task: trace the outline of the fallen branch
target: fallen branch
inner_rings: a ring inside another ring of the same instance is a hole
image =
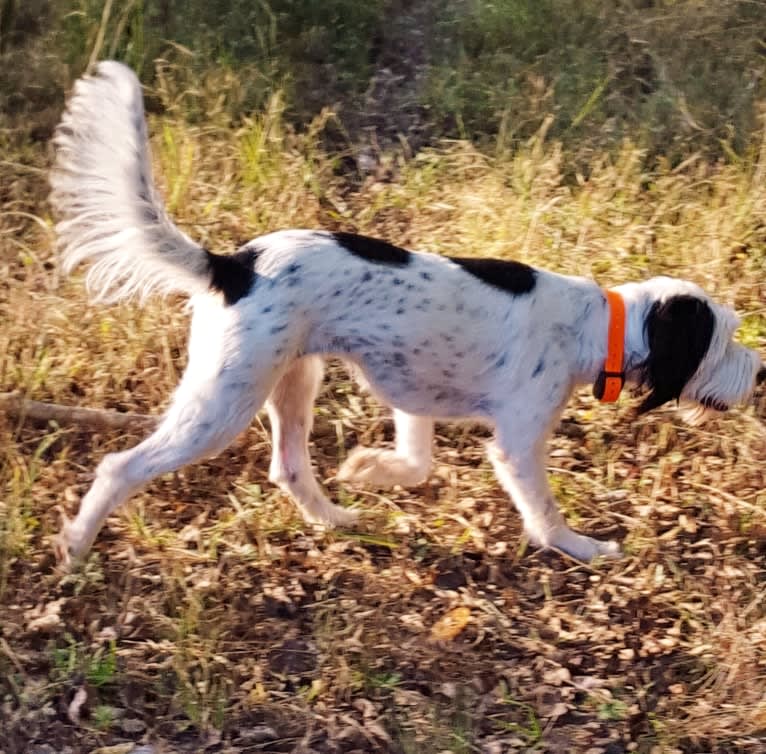
[[[155,417],[143,414],[131,413],[123,413],[111,410],[75,407],[41,402],[27,399],[15,393],[0,393],[0,412],[4,413],[12,418],[21,420],[54,421],[60,424],[70,424],[86,426],[90,428],[108,430],[148,429],[154,426],[157,421]]]

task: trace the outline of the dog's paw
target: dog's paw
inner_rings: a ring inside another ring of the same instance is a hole
[[[358,522],[360,512],[344,508],[325,499],[319,501],[313,501],[309,505],[298,503],[301,514],[306,523],[327,528],[334,528],[339,527],[343,528],[352,527]]]
[[[53,549],[57,567],[61,572],[66,573],[70,572],[73,568],[77,560],[77,552],[72,548],[71,537],[72,524],[71,520],[61,508],[59,508],[60,526],[58,533],[50,537],[50,542]]]
[[[73,558],[69,550],[68,542],[62,531],[50,537],[50,541],[55,557],[57,569],[62,572],[67,573],[72,570]]]
[[[622,557],[622,553],[618,543],[610,540],[599,540],[583,535],[578,534],[570,529],[563,529],[556,532],[547,543],[548,546],[553,547],[580,561],[589,562],[599,557],[611,559],[618,559]]]
[[[58,570],[65,574],[75,571],[82,565],[93,542],[94,535],[82,531],[75,520],[71,519],[61,507],[57,507],[60,519],[60,527],[58,533],[50,537],[49,541],[53,549],[56,560]]]
[[[397,485],[404,487],[411,487],[420,485],[428,478],[429,467],[415,463],[397,454],[392,450],[357,447],[351,453],[339,469],[337,476],[338,480],[344,482],[348,481],[371,486],[382,487],[390,487]]]
[[[359,521],[359,512],[352,510],[333,504],[330,510],[324,514],[322,523],[335,527],[352,527]]]
[[[590,558],[601,557],[608,559],[620,559],[623,557],[623,553],[619,544],[619,543],[613,540],[596,540],[598,539],[586,538],[595,545],[597,552]]]

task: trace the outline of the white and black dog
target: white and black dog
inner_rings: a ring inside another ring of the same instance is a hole
[[[575,386],[595,382],[604,369],[610,313],[605,292],[591,280],[555,274],[515,262],[414,253],[384,242],[350,234],[303,230],[280,231],[252,240],[230,256],[210,253],[188,238],[169,220],[152,182],[141,88],[133,72],[117,62],[102,62],[94,75],[79,80],[55,137],[56,161],[51,180],[64,269],[91,261],[86,283],[96,300],[109,301],[172,291],[191,295],[192,313],[188,367],[157,430],[135,448],[105,457],[75,519],[66,521],[57,546],[64,561],[87,552],[107,515],[152,478],[223,450],[266,403],[274,437],[269,478],[292,496],[307,522],[350,524],[355,514],[330,502],[313,476],[307,444],[325,356],[337,356],[355,364],[379,399],[394,408],[395,450],[356,449],[339,469],[339,479],[382,485],[416,485],[429,474],[434,418],[479,417],[496,430],[488,453],[500,482],[520,511],[528,537],[538,545],[557,548],[581,560],[620,553],[616,543],[599,541],[570,530],[558,509],[545,476],[546,442]],[[676,399],[694,402],[701,412],[726,409],[747,399],[766,373],[757,354],[731,340],[739,320],[733,311],[715,303],[695,284],[663,277],[617,287],[625,306],[622,371],[627,382],[647,388],[640,412]]]

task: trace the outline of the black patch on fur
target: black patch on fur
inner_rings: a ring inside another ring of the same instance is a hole
[[[248,294],[252,288],[256,278],[254,266],[260,252],[252,248],[245,247],[230,255],[219,255],[206,251],[211,272],[210,288],[223,294],[226,305],[232,305]]]
[[[715,325],[715,316],[707,303],[699,298],[688,295],[678,295],[652,305],[645,323],[645,329],[649,351],[648,358],[641,368],[643,382],[651,391],[638,408],[640,414],[658,407],[671,400],[678,400],[687,382],[693,377],[709,348]]]
[[[338,244],[356,256],[367,261],[394,267],[405,267],[411,262],[411,253],[407,250],[384,241],[357,234],[342,232],[335,232],[330,234]]]
[[[766,366],[763,366],[758,372],[756,376],[756,384],[761,384],[766,382]]]
[[[514,261],[489,258],[475,258],[447,257],[452,261],[486,284],[515,295],[523,295],[531,292],[535,288],[537,274],[535,269],[525,264]]]

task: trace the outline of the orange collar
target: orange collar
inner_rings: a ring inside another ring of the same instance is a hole
[[[623,369],[626,312],[624,300],[620,294],[612,290],[605,290],[610,312],[608,332],[607,353],[604,367],[597,377],[593,390],[595,397],[604,403],[615,402],[618,398],[625,381],[625,373]]]

